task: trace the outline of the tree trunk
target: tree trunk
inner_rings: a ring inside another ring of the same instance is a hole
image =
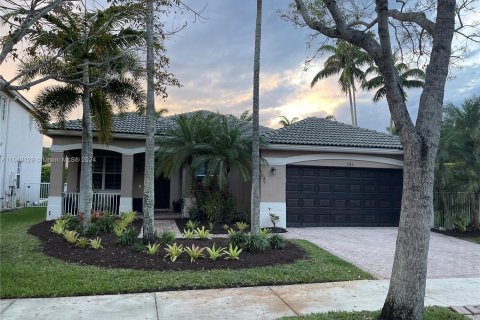
[[[257,13],[256,17],[255,40],[254,65],[253,86],[253,112],[252,116],[253,120],[252,125],[252,180],[251,205],[251,229],[252,233],[259,233],[260,229],[260,161],[259,138],[259,93],[260,59],[261,37],[262,9],[262,0],[257,0]]]
[[[348,90],[349,100],[350,104],[351,118],[352,122],[352,126],[356,126],[355,121],[355,113],[353,104],[352,95],[351,89],[349,85]]]
[[[82,127],[81,167],[80,188],[78,213],[83,215],[82,229],[85,229],[91,224],[91,213],[93,197],[92,174],[93,150],[93,140],[90,105],[90,89],[88,85],[89,81],[89,72],[88,59],[84,59],[83,82],[83,93],[82,100],[83,104]]]
[[[479,192],[475,192],[470,194],[470,198],[471,210],[470,209],[471,215],[471,225],[474,230],[478,230],[479,228],[479,197],[480,193]]]
[[[433,200],[434,156],[428,156],[423,159],[421,157],[421,146],[416,143],[404,146],[403,188],[401,212],[397,238],[395,255],[389,291],[382,312],[381,319],[421,319],[423,313],[427,268],[427,263],[431,223],[433,216]]]
[[[143,194],[143,240],[146,243],[154,241],[155,232],[154,231],[154,167],[155,145],[154,141],[155,129],[155,121],[154,80],[154,60],[153,43],[154,39],[153,34],[154,23],[153,21],[154,7],[153,0],[146,0],[146,36],[147,56],[146,60],[147,82],[147,94],[146,117],[145,136],[146,134],[145,151],[144,191]]]
[[[354,84],[354,80],[353,77],[351,77],[350,82],[351,82],[351,86],[353,105],[353,111],[354,117],[353,115],[354,122],[354,126],[358,127],[357,110],[356,99],[356,95],[355,91],[356,91]]]

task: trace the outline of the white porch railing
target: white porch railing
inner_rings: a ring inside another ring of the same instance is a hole
[[[119,214],[120,197],[120,193],[110,193],[94,192],[93,197],[93,201],[92,206],[93,210],[98,211],[105,211],[114,214]],[[62,213],[67,214],[78,215],[79,193],[73,192],[63,193],[63,204]]]

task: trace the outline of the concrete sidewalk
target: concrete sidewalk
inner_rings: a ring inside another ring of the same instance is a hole
[[[20,319],[83,319],[87,320],[130,319],[273,319],[285,316],[303,315],[315,312],[324,312],[338,310],[350,311],[377,310],[382,307],[388,288],[388,280],[363,280],[345,282],[275,286],[183,291],[135,294],[54,298],[0,300],[1,320]],[[425,305],[450,306],[480,305],[480,278],[458,278],[454,279],[428,279]]]

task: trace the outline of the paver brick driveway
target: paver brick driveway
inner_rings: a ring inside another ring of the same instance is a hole
[[[288,228],[287,237],[308,240],[327,250],[337,256],[354,264],[378,278],[390,278],[394,255],[397,232],[397,228],[318,228]],[[480,244],[470,242],[438,234],[432,232],[429,253],[427,278],[436,278],[480,277]]]

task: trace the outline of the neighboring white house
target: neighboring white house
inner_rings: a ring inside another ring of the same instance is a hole
[[[0,202],[0,209],[15,207],[17,203],[24,201],[27,190],[23,190],[29,187],[29,192],[38,193],[35,189],[40,188],[42,157],[43,136],[39,131],[33,117],[33,110],[32,105],[29,101],[16,91],[7,91],[1,90],[0,95]],[[33,183],[27,187],[26,183]]]

